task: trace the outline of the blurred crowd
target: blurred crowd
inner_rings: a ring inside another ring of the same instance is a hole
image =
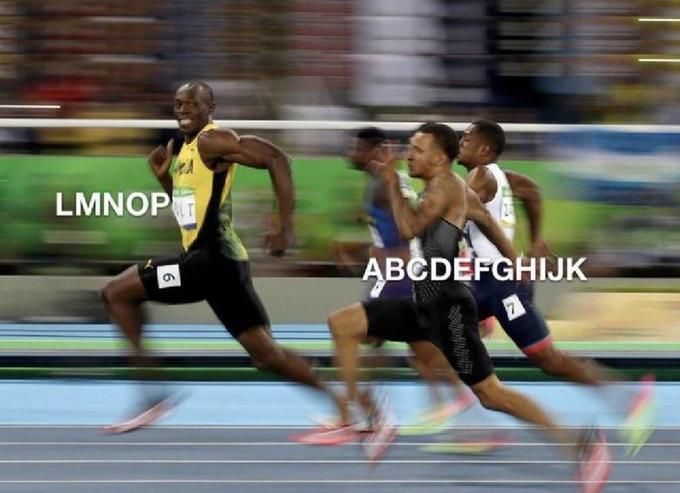
[[[215,90],[218,119],[442,120],[464,122],[481,116],[505,122],[680,124],[680,63],[641,63],[640,58],[680,58],[680,25],[638,21],[643,17],[680,18],[680,3],[672,0],[61,0],[0,0],[0,104],[60,104],[61,109],[0,109],[0,117],[103,118],[172,118],[172,94],[181,81],[203,79]],[[540,176],[553,176],[549,200],[574,216],[573,204],[599,204],[596,209],[579,208],[579,219],[563,222],[577,226],[550,232],[561,236],[559,243],[565,253],[592,254],[604,274],[621,274],[628,261],[657,275],[669,266],[680,267],[679,242],[658,240],[677,230],[679,203],[676,136],[543,135],[512,133],[506,160],[563,163]],[[145,129],[86,129],[3,128],[0,124],[0,213],[9,239],[0,247],[0,259],[36,259],[49,262],[90,252],[95,260],[115,258],[122,261],[165,250],[158,245],[177,242],[171,217],[148,223],[79,222],[68,218],[59,225],[54,218],[54,191],[77,186],[100,191],[102,176],[93,166],[117,167],[107,179],[116,190],[147,190],[155,186],[147,175],[133,175],[131,162],[32,161],[31,174],[16,154],[140,156],[167,137],[169,133]],[[306,273],[321,263],[332,263],[331,244],[337,235],[353,237],[366,226],[352,221],[361,206],[361,180],[338,170],[344,162],[320,162],[339,178],[321,191],[310,175],[299,180],[300,245]],[[280,144],[293,155],[337,156],[343,149],[345,135],[334,131],[257,131]],[[262,184],[236,190],[237,218],[250,246],[256,246],[271,205],[271,196]],[[580,224],[610,224],[609,234],[599,236],[577,232]],[[324,201],[334,197],[357,197],[354,204],[338,201],[327,211]],[[329,223],[347,226],[334,230]]]
[[[678,122],[676,88],[680,72],[672,65],[639,64],[638,57],[680,54],[680,31],[663,24],[638,22],[639,17],[680,17],[680,5],[672,0],[553,0],[239,0],[59,0],[0,0],[0,99],[13,103],[58,103],[64,107],[57,111],[11,112],[5,109],[0,116],[105,117],[168,117],[172,92],[180,81],[203,78],[215,85],[221,119],[351,118],[390,119],[428,115],[462,122],[482,112],[499,120],[566,122],[608,121],[646,123]]]

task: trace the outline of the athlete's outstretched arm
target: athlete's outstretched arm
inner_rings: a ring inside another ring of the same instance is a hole
[[[529,221],[531,240],[532,244],[541,239],[542,219],[543,214],[542,199],[539,186],[530,178],[522,174],[505,170],[505,173],[514,196],[521,200]]]
[[[512,191],[513,195],[521,200],[527,216],[529,224],[531,244],[531,256],[538,257],[545,257],[550,258],[555,256],[548,247],[542,235],[543,202],[540,188],[537,183],[525,175],[510,171],[505,171],[505,173]]]
[[[466,184],[478,195],[480,200],[484,203],[491,201],[497,192],[497,184],[490,171],[485,166],[481,166],[473,169],[466,178]]]
[[[235,132],[224,129],[216,129],[199,135],[198,147],[203,161],[215,171],[221,171],[227,169],[232,163],[236,163],[255,168],[268,170],[278,202],[280,219],[280,231],[270,237],[270,247],[273,254],[282,254],[292,241],[294,203],[295,199],[291,168],[291,161],[288,155],[278,147],[265,139],[255,136],[238,136]]]
[[[481,231],[498,249],[502,255],[513,262],[519,258],[517,252],[512,243],[505,235],[501,227],[494,219],[486,208],[482,203],[478,195],[469,187],[467,187],[467,219],[473,221],[478,226]]]

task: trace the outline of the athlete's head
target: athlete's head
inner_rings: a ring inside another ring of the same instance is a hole
[[[419,127],[410,139],[406,157],[410,176],[425,179],[429,178],[442,168],[449,168],[458,155],[459,141],[455,131],[448,126],[440,123],[428,122]]]
[[[196,135],[204,126],[212,121],[212,117],[215,107],[212,89],[208,84],[198,81],[193,81],[186,83],[179,87],[175,94],[174,109],[175,116],[178,122],[180,130],[185,136],[191,137]]]
[[[347,153],[347,158],[355,169],[364,170],[368,167],[370,161],[378,157],[376,153],[387,140],[386,134],[380,129],[376,127],[369,127],[358,130],[352,137]]]
[[[495,162],[505,149],[505,135],[501,126],[494,122],[487,120],[477,120],[468,126],[460,140],[460,154],[458,158],[458,163],[469,169]]]

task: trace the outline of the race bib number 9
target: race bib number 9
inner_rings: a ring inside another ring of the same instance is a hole
[[[196,214],[196,200],[193,192],[188,192],[190,193],[173,194],[173,201],[172,208],[176,218],[180,226],[185,229],[194,229],[197,227]]]

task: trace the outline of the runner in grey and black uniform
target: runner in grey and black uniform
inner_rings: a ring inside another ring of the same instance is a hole
[[[603,434],[599,432],[581,440],[572,432],[559,427],[536,402],[506,386],[496,377],[477,330],[477,309],[472,295],[462,283],[452,278],[440,281],[428,280],[429,272],[414,282],[414,299],[372,301],[343,308],[329,315],[329,323],[333,337],[336,361],[346,388],[348,401],[360,403],[368,413],[377,415],[374,433],[366,439],[368,455],[373,459],[379,458],[396,435],[396,426],[390,421],[388,412],[371,402],[365,402],[357,392],[358,344],[369,335],[396,340],[428,340],[440,346],[449,361],[469,385],[485,408],[506,413],[541,428],[557,443],[578,445],[566,445],[571,457],[580,462],[579,477],[584,483],[584,493],[598,493],[605,485],[611,470],[610,454]],[[388,156],[384,162],[373,162],[374,172],[386,182],[390,204],[400,235],[406,239],[413,240],[410,257],[423,259],[422,263],[428,266],[433,258],[442,257],[450,261],[457,256],[465,220],[474,221],[505,258],[515,261],[517,253],[512,244],[477,196],[450,168],[459,151],[458,139],[454,131],[445,124],[429,123],[420,127],[411,138],[406,158],[410,176],[423,180],[425,187],[417,205],[413,206],[403,196],[395,169],[396,155]]]
[[[370,300],[363,303],[368,321],[368,335],[388,340],[408,342],[420,340],[429,340],[440,348],[451,365],[466,384],[473,385],[493,374],[493,365],[479,335],[477,311],[472,294],[463,283],[452,278],[441,281],[433,281],[426,275],[424,280],[413,282],[414,297]],[[442,218],[431,226],[413,243],[422,245],[422,257],[428,266],[433,258],[453,259],[458,256],[458,245],[462,237],[462,230]],[[411,251],[418,250],[416,245]]]

